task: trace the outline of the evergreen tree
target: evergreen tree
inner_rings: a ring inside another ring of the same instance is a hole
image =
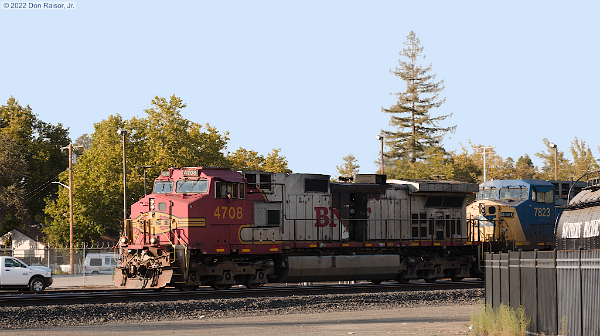
[[[516,171],[515,178],[518,179],[532,179],[536,178],[536,169],[531,159],[528,154],[523,154],[517,161],[515,167]]]
[[[406,90],[395,94],[398,100],[396,104],[387,109],[382,107],[383,112],[392,114],[390,121],[390,126],[395,127],[397,131],[382,131],[386,136],[387,146],[391,149],[386,155],[393,159],[408,159],[412,164],[424,157],[427,149],[433,147],[441,147],[442,138],[447,132],[454,131],[455,127],[442,127],[438,124],[451,116],[451,114],[434,117],[430,115],[431,110],[439,107],[445,102],[445,98],[440,99],[439,94],[444,90],[444,80],[436,81],[436,74],[431,74],[432,66],[423,66],[418,63],[421,58],[425,59],[422,45],[412,30],[404,43],[405,47],[399,54],[403,57],[399,61],[399,67],[389,71],[406,82]]]
[[[353,177],[360,172],[359,171],[360,166],[356,163],[357,159],[351,154],[348,155],[342,158],[343,162],[341,166],[336,166],[337,171],[340,177]]]

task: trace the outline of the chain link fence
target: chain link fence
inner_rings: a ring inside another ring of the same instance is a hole
[[[74,274],[114,274],[115,267],[117,265],[118,251],[118,246],[100,246],[84,247],[73,248],[73,266]],[[10,248],[0,248],[0,256],[11,256],[19,259],[29,265],[34,266],[45,266],[52,269],[52,273],[57,275],[64,274],[70,274],[70,248],[55,248],[33,249],[14,249]]]

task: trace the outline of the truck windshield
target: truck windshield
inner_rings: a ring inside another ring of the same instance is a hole
[[[178,180],[176,186],[176,193],[206,193],[208,189],[208,180]]]
[[[156,181],[154,185],[153,193],[158,194],[160,194],[171,193],[173,188],[173,182],[171,181]]]

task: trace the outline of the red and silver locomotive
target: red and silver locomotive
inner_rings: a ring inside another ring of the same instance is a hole
[[[155,180],[153,192],[134,204],[121,241],[121,256],[114,283],[120,288],[162,288],[170,285],[187,291],[202,285],[209,285],[216,289],[225,289],[239,283],[251,288],[267,283],[367,280],[377,283],[386,280],[403,282],[422,278],[428,281],[449,277],[455,280],[478,275],[478,242],[472,240],[477,234],[470,233],[466,217],[466,196],[478,191],[477,184],[434,180],[387,180],[381,175],[358,175],[354,183],[331,183],[328,175],[254,172],[238,172],[217,168],[192,167],[166,170]]]

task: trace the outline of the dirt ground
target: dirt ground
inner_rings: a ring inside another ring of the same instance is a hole
[[[221,319],[207,319],[154,322],[142,322],[134,324],[116,324],[21,330],[8,330],[0,331],[0,335],[6,334],[15,335],[77,336],[84,334],[103,335],[125,335],[130,336],[134,333],[142,333],[146,336],[159,336],[171,334],[182,335],[271,335],[275,336],[288,335],[469,335],[470,315],[484,308],[482,304],[470,305],[442,306],[342,312],[307,314],[275,315],[270,316],[225,318]]]

